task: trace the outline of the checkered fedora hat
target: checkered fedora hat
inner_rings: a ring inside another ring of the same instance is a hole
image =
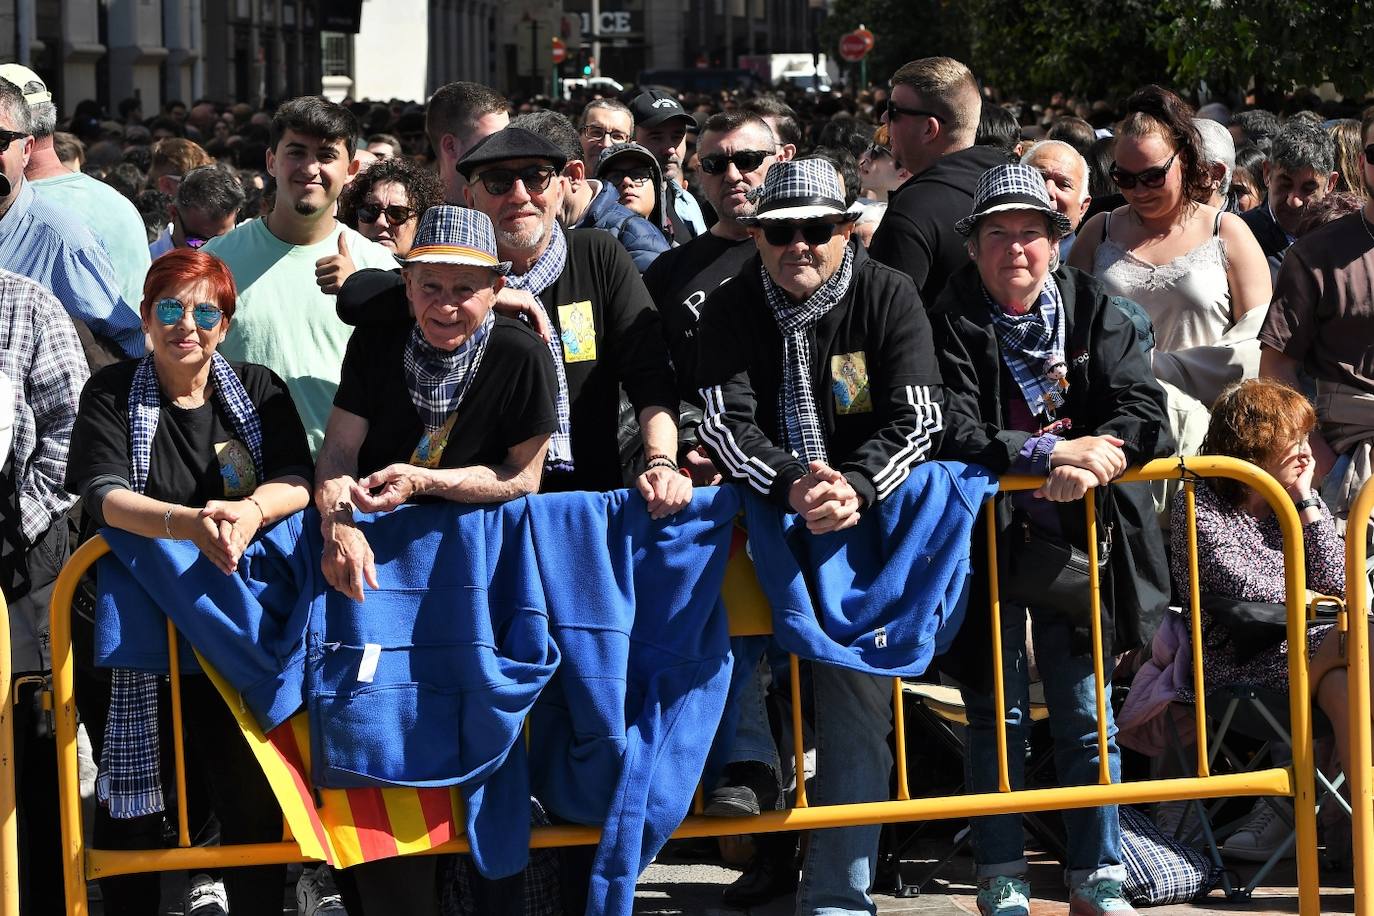
[[[487,267],[503,275],[509,272],[511,263],[498,260],[494,229],[491,221],[486,214],[476,210],[447,205],[440,205],[429,208],[421,218],[413,246],[405,258],[406,263],[446,263]]]
[[[1055,239],[1069,235],[1072,227],[1068,217],[1055,210],[1046,188],[1044,179],[1036,169],[1023,164],[1008,164],[993,167],[982,175],[975,189],[972,214],[956,222],[955,228],[962,235],[969,236],[982,218],[993,213],[1014,210],[1032,210],[1044,213],[1049,218]]]
[[[830,162],[820,159],[803,159],[776,163],[767,172],[762,183],[752,195],[757,208],[753,216],[739,218],[742,225],[753,225],[760,222],[817,219],[829,217],[840,217],[845,221],[856,219],[858,214],[849,212],[846,208],[838,174]]]

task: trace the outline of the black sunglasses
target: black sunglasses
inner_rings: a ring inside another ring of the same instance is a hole
[[[1365,147],[1364,152],[1365,162],[1371,165],[1374,165],[1374,144],[1370,144]]]
[[[1158,189],[1164,185],[1168,172],[1178,155],[1177,151],[1162,165],[1153,167],[1137,172],[1130,172],[1122,170],[1115,162],[1109,171],[1110,176],[1121,190],[1132,190],[1139,184],[1151,189]]]
[[[641,186],[650,181],[653,176],[653,171],[648,165],[626,169],[617,169],[608,171],[602,175],[602,179],[613,187],[618,186],[627,178],[636,186]]]
[[[830,241],[840,224],[827,221],[809,221],[799,223],[787,222],[762,224],[763,234],[769,245],[776,247],[784,247],[791,244],[799,231],[805,243],[811,246],[822,245]]]
[[[16,140],[29,136],[29,133],[6,130],[0,130],[0,154],[7,150],[10,144]]]
[[[540,193],[546,190],[558,172],[551,165],[528,166],[518,171],[510,169],[497,168],[488,170],[476,176],[488,193],[497,196],[504,195],[512,189],[517,178],[529,193]]]
[[[729,164],[733,163],[741,174],[749,173],[759,168],[768,157],[773,155],[773,151],[755,150],[742,150],[730,154],[716,153],[699,158],[701,170],[708,175],[725,174]]]
[[[892,157],[892,152],[889,147],[875,143],[871,143],[865,151],[865,155],[872,159],[877,159],[885,156]]]
[[[923,117],[930,117],[942,124],[946,123],[947,118],[935,112],[921,109],[902,107],[889,100],[885,109],[889,122],[897,121],[900,116]]]
[[[390,205],[383,207],[371,204],[362,204],[356,208],[356,213],[359,223],[374,223],[379,216],[384,214],[389,225],[394,226],[399,225],[416,216],[417,210],[401,205]]]

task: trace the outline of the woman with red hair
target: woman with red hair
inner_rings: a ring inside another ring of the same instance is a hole
[[[305,508],[310,498],[311,458],[305,432],[284,382],[264,366],[231,363],[215,351],[230,330],[237,297],[233,278],[223,262],[202,250],[178,249],[155,261],[147,274],[140,309],[150,355],[110,366],[93,376],[83,391],[71,443],[65,487],[82,498],[86,515],[95,523],[149,537],[193,541],[206,559],[225,574],[233,573],[246,546],[265,526]],[[152,674],[117,669],[110,673],[108,705],[96,697],[81,706],[99,766],[97,840],[102,832],[119,846],[156,846],[164,809],[157,728],[158,678]],[[190,772],[201,773],[225,843],[279,841],[282,815],[226,704],[205,676],[193,673],[181,679]],[[283,866],[226,870],[223,883],[237,915],[281,913]],[[156,912],[158,883],[155,877],[102,881],[106,912]],[[74,619],[74,631],[91,624]]]

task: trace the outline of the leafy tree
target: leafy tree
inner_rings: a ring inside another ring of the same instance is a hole
[[[839,38],[862,24],[875,34],[875,44],[866,61],[870,81],[883,84],[893,72],[906,62],[926,56],[945,55],[967,61],[966,22],[958,3],[939,0],[837,0],[818,31],[822,49],[843,66],[854,66],[857,79],[857,65],[848,65],[838,57]]]

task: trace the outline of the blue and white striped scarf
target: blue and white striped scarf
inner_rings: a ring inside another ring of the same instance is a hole
[[[1020,316],[1008,314],[983,290],[993,321],[994,328],[1004,360],[1013,379],[1018,386],[1033,416],[1049,415],[1050,407],[1045,396],[1060,386],[1046,375],[1047,365],[1053,358],[1063,359],[1065,340],[1064,307],[1055,279],[1051,276],[1046,279],[1036,306]]]
[[[558,387],[557,405],[558,427],[551,436],[545,462],[546,470],[570,472],[574,468],[570,434],[570,401],[563,354],[562,340],[558,333],[554,333],[548,343],[555,365]],[[506,285],[512,288],[527,291],[533,296],[550,327],[555,328],[538,297],[561,276],[566,266],[567,252],[566,238],[556,221],[551,228],[550,244],[525,274],[507,276]]]
[[[114,669],[111,673],[111,696],[103,749],[96,785],[98,801],[107,804],[111,818],[128,819],[164,811],[165,804],[161,781],[157,691],[158,675],[129,669]],[[151,460],[151,450],[164,400],[152,354],[143,358],[135,372],[129,397],[130,475],[133,492],[145,493]],[[262,435],[260,418],[241,382],[223,357],[216,353],[211,356],[211,376],[215,397],[226,410],[237,436],[249,450],[259,483],[263,478]]]
[[[495,321],[495,314],[489,309],[482,323],[454,351],[445,351],[434,347],[425,340],[418,324],[413,327],[403,353],[404,376],[412,400],[426,429],[432,431],[441,428],[458,408],[477,373]]]
[[[782,335],[784,348],[782,381],[779,397],[779,426],[786,439],[785,446],[804,462],[829,460],[812,386],[811,355],[807,332],[842,299],[849,287],[853,271],[854,249],[846,244],[844,258],[838,270],[801,304],[794,303],[761,265],[760,270],[768,303]]]

